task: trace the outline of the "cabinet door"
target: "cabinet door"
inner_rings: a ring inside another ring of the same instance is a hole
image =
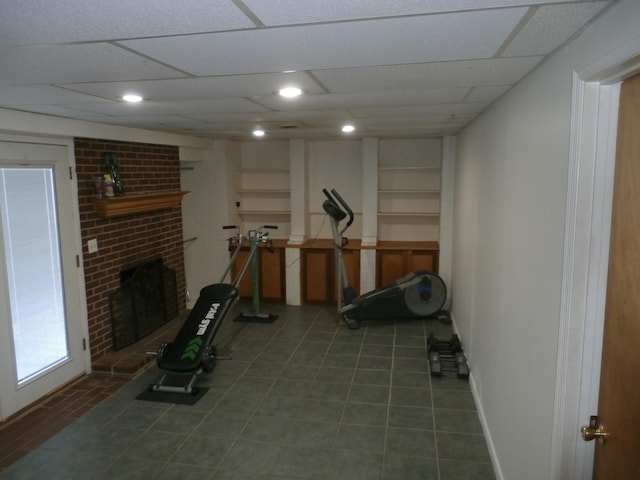
[[[331,302],[335,295],[333,291],[335,283],[332,281],[333,271],[333,256],[331,250],[303,250],[303,302],[319,302],[326,303]]]
[[[379,288],[389,285],[409,273],[421,270],[433,271],[437,273],[438,267],[438,252],[430,250],[382,250],[377,252],[377,272],[376,287]]]
[[[274,252],[270,252],[264,248],[259,248],[257,253],[259,260],[259,291],[260,299],[284,301],[284,253],[283,249],[279,248],[274,249]],[[252,280],[251,275],[251,265],[249,265],[242,280],[238,289],[241,298],[251,298],[253,294]],[[247,259],[249,253],[249,249],[244,249],[239,252],[231,272],[232,278],[235,278],[240,272]]]
[[[403,276],[406,272],[406,268],[405,251],[384,250],[377,253],[377,273],[376,286],[379,288],[390,284]]]
[[[284,272],[283,264],[284,250],[276,247],[272,253],[263,247],[260,251],[260,285],[261,299],[268,300],[280,301],[284,300],[284,282],[283,278]]]
[[[251,279],[251,275],[250,266],[249,266],[238,288],[239,294],[241,298],[249,298],[252,296]],[[247,259],[249,252],[248,250],[241,250],[238,254],[234,263],[231,270],[231,280],[235,281],[236,277],[240,274],[242,268]]]
[[[407,251],[407,265],[408,269],[406,273],[422,270],[437,272],[437,258],[432,251]]]

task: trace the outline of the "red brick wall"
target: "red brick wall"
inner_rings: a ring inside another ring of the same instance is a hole
[[[117,289],[120,283],[120,271],[160,257],[165,266],[176,271],[179,307],[182,312],[186,307],[184,294],[185,288],[182,223],[181,211],[179,207],[106,219],[96,216],[92,200],[95,194],[92,178],[107,172],[103,160],[103,152],[112,152],[118,160],[125,194],[164,190],[180,191],[180,176],[178,147],[92,139],[75,138],[76,177],[78,184],[79,205],[87,300],[91,355],[93,362],[112,350],[108,295]],[[87,241],[95,238],[98,242],[99,252],[88,254]]]

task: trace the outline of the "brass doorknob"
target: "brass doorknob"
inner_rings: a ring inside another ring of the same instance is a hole
[[[608,434],[605,430],[603,425],[598,425],[597,428],[590,426],[582,426],[581,431],[582,437],[584,441],[591,441],[597,439],[600,444],[603,444],[608,435]]]

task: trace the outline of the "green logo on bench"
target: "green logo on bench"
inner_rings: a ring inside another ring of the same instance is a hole
[[[203,342],[202,338],[198,337],[194,337],[188,344],[184,352],[180,358],[183,359],[189,359],[194,360]]]

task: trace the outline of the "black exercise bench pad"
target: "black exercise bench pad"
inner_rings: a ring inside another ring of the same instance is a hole
[[[200,291],[200,295],[190,314],[174,340],[166,346],[157,359],[157,363],[160,369],[170,372],[183,373],[187,374],[196,371],[200,368],[206,347],[210,346],[216,333],[225,317],[238,298],[238,291],[232,284],[220,283],[207,286]]]

